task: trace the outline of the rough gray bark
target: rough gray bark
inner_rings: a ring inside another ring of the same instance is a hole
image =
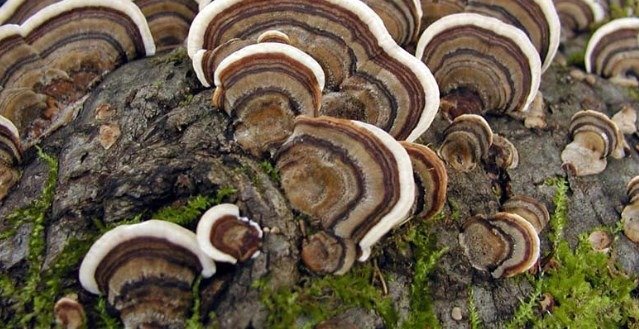
[[[279,228],[280,233],[267,235],[263,255],[243,266],[222,268],[223,275],[207,286],[203,304],[215,310],[222,328],[264,328],[267,315],[259,299],[259,292],[250,286],[254,280],[269,275],[275,287],[293,286],[304,273],[298,256],[302,238],[297,219],[279,188],[258,166],[261,161],[244,153],[230,140],[229,117],[209,105],[211,90],[201,90],[187,60],[174,55],[165,55],[128,64],[109,75],[87,100],[77,119],[45,140],[41,146],[60,161],[60,173],[55,200],[47,219],[47,267],[71,236],[84,236],[93,219],[114,222],[182,200],[190,195],[213,194],[219,187],[232,186],[239,191],[230,201],[238,204],[243,212],[264,226]],[[561,169],[560,152],[568,141],[567,127],[573,113],[584,108],[599,110],[612,115],[625,103],[639,105],[627,92],[599,79],[594,86],[571,78],[566,68],[555,65],[543,76],[542,90],[547,104],[548,129],[528,130],[521,122],[505,117],[488,117],[493,130],[511,140],[520,152],[520,166],[499,176],[480,167],[466,174],[449,171],[448,204],[445,208],[446,219],[435,225],[438,246],[446,246],[450,249],[441,260],[431,284],[438,318],[444,327],[468,327],[467,301],[469,289],[473,290],[480,317],[487,327],[498,327],[511,317],[522,299],[526,299],[532,289],[528,281],[518,278],[495,280],[471,267],[458,243],[458,232],[463,219],[477,213],[491,214],[497,211],[501,195],[508,192],[525,194],[539,198],[553,211],[552,200],[554,189],[543,184],[547,178],[566,175]],[[566,237],[573,246],[579,234],[601,225],[613,225],[618,221],[625,197],[625,183],[639,172],[637,155],[634,150],[629,158],[610,161],[605,172],[595,176],[570,178],[569,224],[566,228]],[[389,279],[390,293],[401,314],[408,313],[411,258],[394,250],[388,239],[377,246],[376,260]],[[26,156],[23,179],[0,207],[0,219],[39,195],[48,170],[30,149]],[[0,242],[0,269],[17,277],[24,269],[30,225],[23,225],[13,239]],[[639,248],[621,235],[614,247],[614,255],[628,272],[639,273]],[[374,313],[356,309],[345,313],[342,318],[367,328],[384,326]],[[421,142],[439,145],[446,122],[438,117]],[[68,287],[80,292],[80,300],[92,299],[73,278],[68,278]],[[453,306],[462,308],[463,321],[455,321],[450,316]],[[104,148],[110,142],[104,132],[122,132],[109,149]],[[542,253],[548,250],[547,229],[542,234]],[[457,207],[462,220],[450,218],[453,207]],[[629,138],[630,145],[638,144],[635,136]],[[7,225],[2,218],[0,227]]]

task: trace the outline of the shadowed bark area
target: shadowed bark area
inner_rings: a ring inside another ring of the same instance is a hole
[[[233,187],[238,191],[228,200],[237,204],[242,212],[265,227],[278,228],[279,232],[266,235],[262,256],[236,267],[220,266],[220,273],[203,285],[203,312],[215,311],[221,328],[265,328],[268,315],[260,300],[260,293],[251,283],[266,276],[273,288],[294,286],[307,273],[299,261],[299,250],[303,238],[296,215],[290,208],[277,183],[260,168],[264,160],[248,156],[231,139],[230,120],[225,113],[209,106],[212,90],[202,90],[191,69],[190,60],[174,53],[131,63],[110,74],[88,98],[76,120],[46,139],[40,146],[59,160],[60,170],[54,202],[47,216],[45,269],[49,267],[70,237],[85,237],[96,219],[109,223],[145,214],[198,194],[213,195],[222,187]],[[519,149],[519,167],[498,174],[483,165],[468,173],[458,173],[449,169],[448,199],[444,219],[433,224],[438,247],[449,247],[435,270],[430,293],[442,327],[468,327],[468,293],[472,289],[479,316],[486,327],[493,328],[509,321],[522,300],[526,300],[533,288],[524,277],[495,280],[471,267],[458,242],[459,230],[464,219],[478,213],[491,214],[498,210],[501,197],[508,193],[526,194],[541,199],[553,213],[554,188],[543,184],[547,178],[566,176],[561,169],[560,152],[569,141],[568,128],[571,115],[581,109],[594,109],[612,115],[624,104],[639,105],[625,89],[620,89],[599,78],[594,85],[572,79],[565,68],[555,65],[544,75],[541,89],[545,98],[548,129],[528,130],[521,121],[503,117],[489,117],[488,121],[495,132],[508,138]],[[625,187],[629,179],[639,173],[637,153],[633,150],[630,156],[620,160],[610,159],[606,170],[601,175],[569,178],[569,216],[564,235],[574,247],[580,234],[602,225],[615,226],[626,200]],[[408,312],[412,257],[395,249],[388,237],[375,247],[373,256],[387,280],[390,295],[403,318]],[[34,149],[25,154],[22,179],[0,207],[0,228],[7,228],[6,215],[38,196],[47,177],[47,168],[36,158]],[[27,242],[32,226],[23,224],[12,238],[0,242],[0,271],[19,279],[26,266]],[[621,235],[613,247],[613,255],[628,272],[639,273],[639,248]],[[340,317],[345,321],[365,328],[384,327],[378,316],[362,309],[353,309]],[[447,122],[438,117],[420,141],[435,147],[439,145]],[[78,291],[81,302],[94,303],[95,297],[82,290],[74,276],[64,279],[65,290]],[[453,306],[462,308],[462,321],[456,321],[450,317]],[[547,229],[542,232],[542,254],[547,253],[549,246]],[[638,143],[636,136],[627,138],[631,147]],[[0,319],[12,316],[3,307]]]

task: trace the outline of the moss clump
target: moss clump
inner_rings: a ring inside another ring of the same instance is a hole
[[[471,329],[478,329],[483,327],[477,308],[475,304],[474,297],[474,292],[471,286],[468,290],[468,308],[470,325]]]
[[[440,213],[437,218],[430,221],[422,220],[416,225],[408,229],[405,240],[409,242],[412,247],[414,257],[413,280],[411,285],[410,300],[410,306],[411,310],[406,321],[403,322],[402,327],[403,329],[439,328],[440,324],[434,312],[432,301],[429,294],[430,288],[430,277],[436,267],[437,263],[442,256],[447,252],[448,248],[437,249],[436,240],[430,228],[430,222],[438,220],[444,216]]]
[[[98,316],[97,323],[97,327],[101,328],[112,329],[118,329],[122,327],[118,319],[114,318],[108,313],[107,306],[107,301],[105,297],[101,296],[98,301],[95,307],[95,311]]]
[[[535,289],[526,302],[522,300],[520,305],[512,319],[506,326],[507,329],[516,329],[525,327],[526,323],[535,318],[535,310],[538,304],[538,300],[541,295],[542,291],[543,280],[537,280],[536,283]],[[534,278],[530,278],[531,281],[534,281]]]
[[[260,168],[275,182],[279,182],[280,180],[279,172],[277,168],[273,167],[272,163],[266,160],[261,162],[260,163]]]
[[[200,286],[202,278],[201,276],[198,276],[194,283],[192,288],[193,302],[192,313],[191,317],[187,320],[186,325],[186,329],[202,329],[203,327],[201,322],[200,311],[201,304],[200,293]]]
[[[555,208],[549,223],[551,234],[549,238],[552,244],[553,250],[556,250],[558,245],[563,239],[563,232],[567,221],[568,209],[568,184],[566,180],[562,178],[553,178],[545,180],[545,185],[555,187],[556,191],[553,201]]]
[[[281,328],[294,328],[299,327],[299,323],[303,322],[302,328],[311,328],[322,321],[342,313],[351,308],[358,307],[376,311],[383,319],[388,328],[395,328],[398,321],[398,315],[392,304],[391,300],[383,296],[379,290],[370,283],[373,273],[372,265],[365,265],[354,268],[347,274],[343,276],[327,276],[320,278],[309,278],[296,287],[273,290],[269,285],[267,280],[258,280],[252,285],[261,291],[261,299],[268,312],[267,327],[276,329]]]
[[[219,189],[214,197],[201,195],[191,197],[184,206],[171,206],[162,208],[152,215],[151,218],[161,220],[168,221],[185,227],[193,225],[206,210],[213,206],[221,203],[225,199],[235,194],[238,191],[232,187],[223,187]]]

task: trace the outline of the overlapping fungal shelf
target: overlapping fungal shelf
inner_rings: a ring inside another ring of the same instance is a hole
[[[588,27],[595,23],[602,21],[605,17],[605,12],[603,7],[595,0],[553,0],[561,22],[562,30],[562,34],[564,38],[571,38],[578,34],[586,31]]]
[[[439,102],[438,88],[428,68],[396,44],[380,19],[370,8],[359,2],[349,2],[325,0],[311,2],[299,0],[264,1],[220,0],[207,5],[195,18],[188,40],[188,52],[200,80],[206,87],[212,84],[212,74],[230,47],[234,52],[238,44],[255,42],[266,31],[277,30],[287,35],[291,45],[300,49],[315,59],[321,66],[326,76],[325,91],[340,92],[337,103],[324,104],[319,113],[367,122],[383,129],[399,140],[414,140],[426,130],[434,118]]]
[[[639,85],[636,78],[639,71],[639,41],[637,37],[639,34],[639,18],[633,17],[628,17],[614,20],[597,29],[590,39],[587,46],[585,56],[585,64],[587,72],[596,74],[608,79],[629,81],[635,86]]]

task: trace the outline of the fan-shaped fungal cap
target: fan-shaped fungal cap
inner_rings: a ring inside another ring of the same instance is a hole
[[[532,225],[538,233],[542,231],[549,221],[550,217],[549,213],[545,205],[539,201],[531,197],[522,195],[515,195],[511,197],[502,205],[501,210],[504,212],[516,214],[520,216],[532,224]]]
[[[8,193],[8,191],[20,180],[20,173],[18,166],[22,160],[22,148],[18,131],[11,121],[0,115],[0,200],[4,198]]]
[[[199,10],[199,1],[193,0],[134,0],[133,2],[138,6],[146,18],[155,43],[159,49],[165,49],[179,46],[183,44],[187,37],[191,22]]]
[[[639,204],[633,203],[626,206],[623,210],[621,215],[621,219],[623,226],[623,231],[627,238],[636,243],[639,243]]]
[[[13,87],[31,87],[37,83],[42,73],[40,62],[40,57],[36,50],[27,43],[22,36],[22,30],[20,26],[16,25],[2,25],[0,28],[0,87],[8,88]]]
[[[294,47],[279,43],[266,42],[247,46],[228,56],[220,63],[215,72],[216,89],[213,98],[214,106],[224,109],[233,119],[235,138],[243,148],[255,155],[259,155],[271,148],[279,146],[292,132],[294,117],[301,114],[316,116],[321,104],[321,97],[324,84],[324,74],[320,66],[313,58]]]
[[[0,25],[9,24],[21,24],[29,18],[48,5],[61,1],[59,0],[8,0],[0,6]]]
[[[634,176],[629,182],[626,189],[629,202],[627,203],[631,204],[634,203],[639,200],[639,176]]]
[[[405,142],[399,142],[406,150],[411,160],[416,187],[415,201],[411,212],[414,217],[428,219],[440,212],[446,200],[448,177],[445,166],[436,153],[426,146],[414,143]]]
[[[470,114],[465,114],[457,117],[445,131],[445,135],[444,140],[438,151],[440,156],[445,162],[456,170],[464,172],[471,171],[488,153],[488,151],[493,142],[493,133],[490,127],[484,118],[478,115]]]
[[[445,16],[464,12],[467,4],[468,0],[421,0],[421,5],[423,13],[421,25],[421,29],[422,31],[428,27],[434,22]]]
[[[54,312],[56,323],[63,329],[79,329],[84,327],[85,325],[86,318],[83,306],[77,301],[77,295],[70,295],[62,298],[57,301],[54,306]]]
[[[381,19],[367,6],[359,1],[321,0],[316,1],[294,0],[217,0],[204,8],[195,18],[188,36],[188,51],[193,61],[194,68],[204,85],[212,83],[209,79],[217,60],[211,60],[212,54],[219,53],[218,48],[237,38],[254,43],[266,31],[277,30],[288,35],[291,45],[307,53],[320,64],[326,76],[326,88],[329,92],[338,90],[352,96],[358,105],[356,110],[341,115],[345,118],[355,119],[376,125],[387,131],[398,140],[414,140],[426,130],[432,121],[439,105],[439,95],[435,80],[427,67],[396,44],[388,33]]]
[[[361,0],[370,7],[379,15],[388,31],[395,41],[400,45],[408,45],[414,42],[417,38],[420,31],[420,25],[423,13],[419,0]]]
[[[605,13],[602,6],[594,0],[553,0],[562,26],[562,35],[569,37],[584,31],[592,24],[600,21],[605,18]]]
[[[341,238],[322,231],[320,231],[309,238],[303,245],[301,256],[302,260],[307,267],[314,272],[320,274],[332,274],[341,275],[346,273],[352,266],[357,256],[357,251],[354,242],[347,238]]]
[[[636,80],[636,76],[639,71],[639,18],[633,17],[631,18],[623,18],[614,20],[597,29],[590,39],[587,46],[585,56],[585,64],[586,68],[589,73],[595,73],[606,78],[616,78]]]
[[[453,117],[465,113],[480,114],[488,111],[502,113],[525,111],[533,100],[539,87],[541,71],[541,64],[538,53],[526,35],[520,30],[497,19],[470,13],[449,15],[434,23],[425,30],[417,45],[416,56],[426,63],[432,70],[442,95],[441,109]]]
[[[612,121],[617,125],[621,132],[625,135],[634,134],[637,130],[636,124],[637,118],[637,112],[632,106],[628,105],[624,105],[614,116],[613,114]]]
[[[200,220],[197,227],[197,238],[199,246],[204,253],[218,262],[226,262],[235,264],[238,261],[242,262],[259,255],[263,233],[259,225],[245,217],[241,217],[237,206],[232,204],[221,204],[208,209]]]
[[[359,260],[364,261],[369,257],[371,246],[393,227],[406,219],[409,215],[415,196],[415,186],[410,159],[405,149],[389,135],[380,129],[371,125],[355,121],[325,117],[311,118],[304,116],[298,116],[295,121],[294,131],[275,156],[280,174],[282,186],[288,199],[295,209],[319,220],[324,229],[341,238],[348,238],[359,244],[360,252]]]
[[[87,290],[96,294],[106,294],[110,304],[120,311],[120,315],[126,327],[136,328],[151,324],[169,328],[184,326],[186,315],[190,309],[192,300],[191,286],[199,271],[203,277],[209,277],[215,273],[215,264],[200,250],[194,233],[173,223],[155,220],[150,220],[137,224],[119,226],[100,237],[92,246],[82,262],[79,275],[82,286]]]
[[[488,218],[481,216],[470,217],[463,225],[462,232],[459,237],[460,243],[474,268],[481,270],[489,271],[494,278],[509,277],[526,271],[533,266],[539,257],[540,249],[540,242],[535,228],[527,221],[518,215],[500,212]]]
[[[488,154],[488,158],[493,161],[496,166],[503,169],[512,169],[518,167],[519,157],[518,151],[516,148],[508,139],[502,136],[497,134],[493,134],[493,142],[489,149]]]
[[[623,156],[623,137],[616,124],[603,114],[595,111],[588,110],[578,112],[572,117],[570,127],[570,133],[573,139],[571,143],[566,146],[561,155],[562,160],[566,166],[578,176],[597,174],[604,170],[607,164],[606,157],[611,155],[617,158]]]

